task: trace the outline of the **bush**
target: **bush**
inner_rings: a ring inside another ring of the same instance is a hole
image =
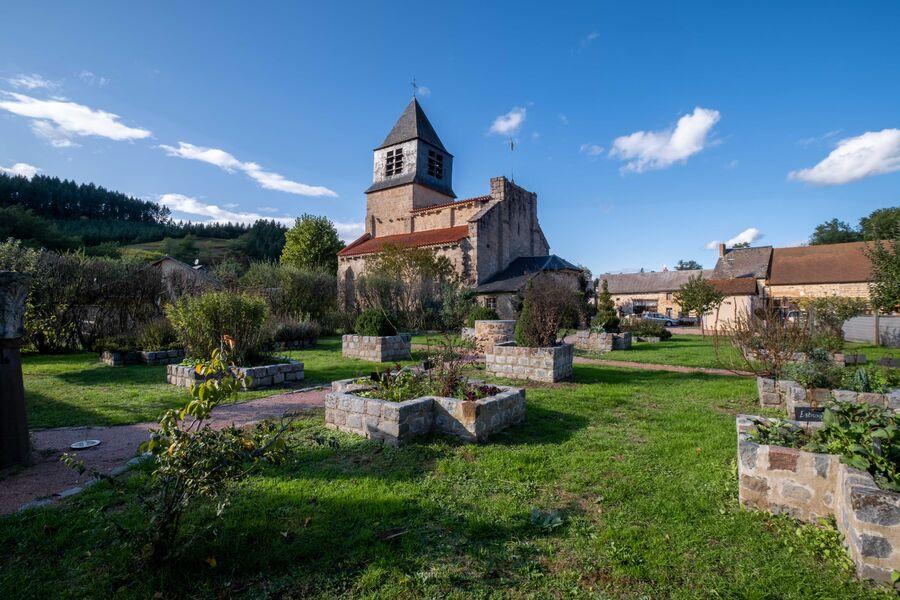
[[[175,304],[167,307],[166,313],[189,357],[206,357],[212,355],[213,350],[218,350],[224,336],[230,337],[234,342],[233,358],[240,365],[257,356],[269,338],[266,325],[269,313],[265,300],[250,295],[221,291],[216,291],[193,297],[183,297]]]
[[[521,311],[515,327],[515,338],[517,345],[525,347],[550,347],[557,345],[557,335],[567,318],[577,306],[575,294],[556,285],[549,279],[537,277],[529,282],[525,291]]]
[[[283,320],[276,324],[274,336],[274,340],[278,342],[284,342],[307,341],[314,340],[319,337],[321,331],[319,325],[312,321],[305,321]]]
[[[500,318],[498,314],[495,310],[485,306],[477,305],[468,313],[466,320],[466,327],[474,327],[476,320],[496,320]]]
[[[358,335],[371,336],[392,336],[397,334],[397,330],[392,319],[387,316],[383,311],[376,309],[368,309],[361,312],[355,320],[354,329]]]
[[[134,336],[127,334],[116,334],[96,339],[93,349],[98,352],[105,352],[124,353],[133,352],[140,349],[136,343]]]
[[[823,350],[817,349],[808,354],[805,359],[797,362],[789,363],[783,370],[782,377],[795,381],[805,388],[836,388],[841,380],[841,369],[829,361],[828,353]]]
[[[865,393],[884,393],[899,385],[900,373],[895,373],[895,369],[890,369],[871,365],[867,365],[852,369],[844,369],[840,384],[840,388]]]
[[[672,336],[671,332],[666,329],[663,324],[646,319],[637,318],[626,321],[618,327],[622,331],[631,332],[633,336],[644,337],[658,337],[662,340],[669,340]]]
[[[242,286],[265,299],[273,315],[295,319],[310,318],[319,322],[326,320],[335,312],[337,305],[337,288],[336,277],[332,274],[305,270],[292,266],[266,262],[253,262],[240,280]]]
[[[163,317],[148,322],[139,327],[136,336],[136,344],[138,349],[146,351],[154,351],[171,349],[177,347],[178,337],[175,330],[169,320]]]

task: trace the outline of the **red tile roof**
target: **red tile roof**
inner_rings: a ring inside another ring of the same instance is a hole
[[[756,279],[752,277],[742,277],[744,278],[712,279],[708,280],[719,292],[727,296],[748,295],[754,295],[758,293]]]
[[[872,266],[865,253],[866,242],[851,242],[846,243],[784,248],[775,248],[773,252],[768,285],[791,285],[837,283],[853,283],[870,281],[872,273]]]
[[[339,252],[338,256],[351,256],[375,253],[380,251],[386,246],[413,247],[423,247],[456,243],[468,237],[468,225],[421,231],[412,233],[383,236],[372,238],[368,232]]]
[[[411,210],[410,213],[416,213],[456,206],[465,205],[478,202],[483,203],[488,201],[492,198],[490,195],[486,195],[457,201],[448,202]]]

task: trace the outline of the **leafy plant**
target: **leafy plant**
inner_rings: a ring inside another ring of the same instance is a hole
[[[281,254],[281,264],[291,265],[303,270],[316,271],[332,274],[336,272],[338,267],[337,254],[344,246],[340,239],[332,222],[326,218],[327,217],[305,214],[297,218],[292,228],[286,232],[284,245]]]
[[[321,329],[317,323],[313,321],[297,321],[290,319],[283,319],[277,323],[273,337],[275,341],[280,342],[306,341],[313,340],[319,337]]]
[[[866,254],[872,265],[872,280],[869,286],[871,302],[875,308],[885,313],[889,313],[900,309],[900,227],[895,227],[890,239],[882,243],[869,244]]]
[[[551,531],[563,525],[564,521],[560,512],[556,510],[550,511],[545,511],[532,507],[530,515],[530,523],[534,526],[545,531]]]
[[[703,324],[703,316],[718,308],[724,300],[725,296],[711,283],[699,275],[693,276],[676,291],[673,297],[685,312],[695,312],[700,319],[701,333],[705,335]]]
[[[496,310],[480,305],[475,305],[468,314],[466,321],[466,325],[469,327],[474,327],[477,320],[496,320],[500,318]]]
[[[9,238],[4,242],[0,242],[0,271],[11,271],[29,273],[33,272],[37,266],[41,251],[23,246],[20,240]]]
[[[210,356],[214,350],[219,349],[223,337],[227,335],[234,341],[234,348],[231,355],[234,361],[242,365],[248,362],[261,351],[263,345],[270,337],[265,327],[269,313],[266,304],[262,299],[245,294],[222,291],[216,291],[193,297],[182,297],[177,303],[166,308],[166,313],[188,355],[196,357]]]
[[[841,380],[841,368],[830,361],[828,354],[820,349],[812,351],[802,360],[787,364],[783,369],[782,377],[793,380],[805,388],[836,388]]]
[[[133,352],[140,349],[137,344],[133,335],[129,334],[116,334],[97,339],[93,346],[94,350],[100,352],[109,352],[122,353]]]
[[[661,323],[647,319],[633,318],[622,323],[619,328],[621,331],[630,332],[635,336],[644,337],[658,337],[662,340],[666,340],[672,338],[672,333]]]
[[[843,462],[851,466],[871,473],[878,484],[884,489],[900,491],[900,428],[893,412],[881,407],[865,403],[847,402],[833,402],[825,410],[822,427],[816,432],[807,448],[812,451],[840,455]]]
[[[844,339],[842,328],[844,322],[851,318],[863,313],[867,307],[867,302],[861,298],[852,298],[836,296],[830,296],[803,300],[801,304],[808,312],[815,326],[814,333],[827,334],[820,343],[828,346],[821,346],[833,351],[842,348]]]
[[[890,390],[896,383],[896,376],[887,369],[873,365],[865,365],[857,368],[844,370],[841,379],[841,389],[846,389],[858,392],[871,393],[884,393]]]
[[[169,349],[177,347],[177,335],[173,326],[164,316],[156,319],[149,321],[138,328],[136,335],[136,340],[135,344],[139,350],[152,351]]]
[[[793,424],[780,419],[772,419],[765,421],[758,420],[754,421],[754,427],[748,435],[748,438],[753,442],[764,445],[774,445],[786,447],[797,448],[801,447],[809,441],[809,435],[807,431]]]
[[[573,310],[577,311],[577,300],[575,294],[554,284],[552,279],[541,277],[536,277],[527,284],[520,313],[515,328],[515,338],[517,345],[524,347],[549,347],[557,345],[557,336],[564,323]]]
[[[397,334],[397,329],[392,319],[381,310],[372,308],[362,311],[355,320],[354,329],[358,335],[371,336],[392,336]]]

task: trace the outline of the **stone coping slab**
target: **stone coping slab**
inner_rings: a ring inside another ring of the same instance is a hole
[[[755,421],[769,422],[766,418],[743,415],[737,416],[739,496],[742,506],[764,510],[776,514],[783,513],[804,521],[812,522],[833,515],[860,577],[890,582],[892,570],[900,570],[900,493],[880,489],[870,474],[843,464],[837,456],[772,445],[757,444],[748,438]]]
[[[232,370],[252,379],[246,389],[258,389],[282,385],[286,383],[295,383],[304,380],[304,363],[294,360],[287,360],[286,362],[250,367],[236,367]],[[190,389],[194,384],[209,378],[197,374],[194,366],[175,364],[169,364],[167,368],[167,383]]]
[[[374,362],[395,362],[411,359],[411,333],[401,333],[393,336],[368,336],[349,334],[342,336],[342,356],[346,358],[352,358]]]
[[[573,352],[574,348],[573,344],[564,343],[557,346],[541,348],[519,347],[513,342],[507,342],[494,346],[485,356],[486,371],[491,374],[506,378],[530,380],[551,383],[571,379],[573,372]]]
[[[523,421],[525,416],[525,389],[497,385],[500,390],[498,394],[475,401],[435,396],[425,396],[401,402],[359,396],[355,393],[373,388],[355,378],[332,382],[332,392],[325,397],[325,422],[328,427],[360,435],[396,446],[433,431],[452,435],[466,443],[485,442],[492,434]]]

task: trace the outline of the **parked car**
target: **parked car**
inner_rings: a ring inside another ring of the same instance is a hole
[[[646,312],[641,314],[641,318],[661,323],[668,327],[674,326],[678,320],[656,312]]]

